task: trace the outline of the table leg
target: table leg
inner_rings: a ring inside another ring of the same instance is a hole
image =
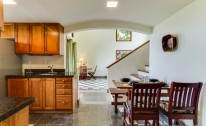
[[[132,90],[128,89],[128,100],[131,100],[131,91]]]
[[[115,99],[114,103],[115,113],[118,113],[117,106],[117,104],[118,94],[115,94]]]

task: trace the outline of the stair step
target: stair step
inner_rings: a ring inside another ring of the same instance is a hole
[[[147,73],[149,73],[149,71],[143,70],[137,70],[139,71]]]
[[[145,65],[145,71],[149,71],[149,65]]]
[[[138,70],[138,73],[139,75],[144,77],[145,76],[149,76],[149,71],[143,70]]]
[[[137,81],[141,81],[142,79],[142,77],[140,75],[136,74],[131,74],[131,80]]]

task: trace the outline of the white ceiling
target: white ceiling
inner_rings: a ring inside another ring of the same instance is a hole
[[[148,26],[154,26],[163,20],[182,8],[195,0],[119,0],[118,7],[116,8],[106,8],[106,0],[13,0],[18,3],[15,5],[4,5],[4,18],[5,22],[60,22],[63,26],[67,26],[87,21],[102,20],[110,20],[125,21],[129,22],[136,23]]]

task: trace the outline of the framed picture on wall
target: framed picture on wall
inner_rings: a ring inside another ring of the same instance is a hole
[[[116,50],[116,60],[118,60],[125,56],[126,55],[133,50]]]
[[[119,29],[117,29],[116,32],[116,41],[119,42],[127,42],[132,41],[132,32],[127,30]]]

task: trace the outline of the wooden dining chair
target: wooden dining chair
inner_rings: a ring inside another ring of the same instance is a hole
[[[188,119],[192,119],[193,120],[193,124],[196,125],[198,124],[198,105],[200,92],[202,87],[202,83],[201,82],[197,83],[184,83],[172,82],[169,97],[169,101],[165,102],[167,101],[160,102],[160,111],[165,115],[168,117],[168,124],[171,126],[172,124],[172,120]],[[177,122],[176,120],[175,122]]]
[[[87,73],[91,76],[90,77],[96,80],[96,77],[94,75],[96,71],[97,67],[97,64],[93,72],[89,72]]]
[[[124,116],[123,125],[126,126],[131,125],[129,126],[134,126],[135,121],[138,120],[145,120],[145,125],[149,125],[151,123],[147,120],[153,120],[153,125],[159,126],[159,110],[160,96],[162,85],[161,83],[152,83],[154,84],[148,83],[143,83],[145,84],[139,83],[135,83],[135,81],[132,85],[131,100],[126,102],[124,105]]]

